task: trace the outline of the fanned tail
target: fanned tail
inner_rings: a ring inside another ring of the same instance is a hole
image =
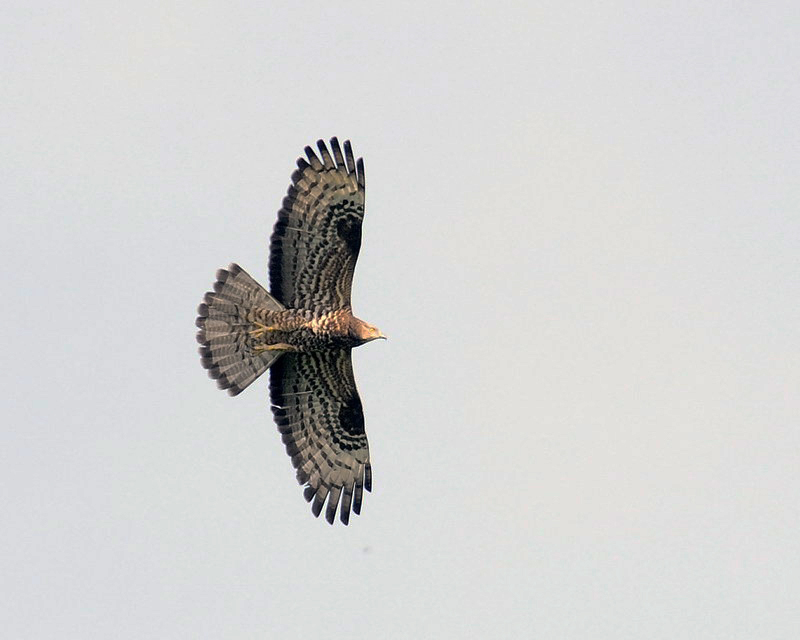
[[[212,379],[216,379],[219,389],[226,389],[231,396],[237,395],[247,387],[280,357],[281,352],[265,352],[257,353],[252,350],[248,332],[251,327],[246,315],[254,308],[264,308],[277,311],[285,308],[237,264],[232,264],[226,269],[217,270],[213,291],[205,293],[204,302],[199,305],[196,323],[200,330],[197,335],[202,364]]]

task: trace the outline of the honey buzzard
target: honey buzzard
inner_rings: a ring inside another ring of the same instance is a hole
[[[269,368],[272,411],[281,436],[315,516],[319,516],[327,499],[326,518],[332,525],[339,503],[340,519],[346,526],[351,510],[360,514],[363,488],[371,492],[371,469],[362,408],[352,371],[351,348],[384,336],[377,328],[353,316],[351,305],[351,284],[360,247],[365,195],[364,160],[355,161],[349,141],[344,142],[344,154],[336,137],[330,140],[330,151],[322,140],[317,141],[319,157],[310,146],[305,148],[307,159],[299,159],[271,237],[269,272],[271,293],[264,289],[236,263],[218,271],[212,291],[206,293],[197,318],[201,363],[219,387],[236,396]]]

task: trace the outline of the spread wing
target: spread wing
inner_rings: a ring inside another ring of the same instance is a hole
[[[307,309],[322,313],[350,307],[353,274],[361,243],[361,227],[364,214],[365,185],[363,160],[354,161],[350,142],[344,142],[344,156],[335,136],[330,140],[332,157],[322,139],[317,142],[320,157],[309,147],[305,148],[308,160],[300,158],[272,234],[269,267],[271,293],[288,308]]]
[[[271,368],[271,394],[272,410],[287,451],[297,472],[298,482],[306,484],[304,495],[307,501],[313,501],[312,510],[315,516],[319,516],[327,497],[326,520],[332,524],[341,497],[340,520],[348,525],[351,506],[356,515],[360,513],[363,489],[371,492],[371,470],[361,402],[356,388],[349,349],[335,349],[328,351],[302,354],[286,352]]]

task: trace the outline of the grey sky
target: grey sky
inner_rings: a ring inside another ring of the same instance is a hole
[[[798,638],[800,387],[800,166],[797,3],[559,2],[431,3],[5,3],[0,28],[0,113],[4,344],[0,484],[4,514],[0,535],[0,625],[7,638],[743,638]],[[296,159],[305,144],[334,135],[350,139],[367,166],[367,215],[353,298],[356,313],[391,336],[354,352],[374,468],[374,490],[348,528],[312,518],[271,419],[265,378],[233,400],[217,390],[200,367],[194,336],[194,313],[217,268],[235,260],[266,285],[267,241]]]

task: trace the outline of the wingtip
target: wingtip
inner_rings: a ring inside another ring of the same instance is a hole
[[[344,153],[345,157],[346,169],[349,174],[352,174],[356,172],[356,165],[351,144],[349,139],[344,142]]]
[[[332,158],[330,153],[323,139],[319,139],[316,143],[319,151],[320,156],[322,160],[323,166],[326,170],[331,170],[336,168],[335,162]]]
[[[320,516],[324,502],[324,498],[321,498],[318,492],[312,504],[312,512],[316,518]]]
[[[330,140],[330,144],[332,153],[335,160],[336,166],[339,169],[346,169],[346,165],[339,142],[338,138],[334,136]]]
[[[323,163],[320,159],[316,154],[313,148],[308,144],[304,149],[309,162],[312,167],[315,171],[321,171],[324,167]]]
[[[368,492],[372,492],[372,472],[370,463],[366,463],[364,471],[364,487]]]
[[[363,190],[365,187],[365,180],[364,165],[363,158],[358,158],[356,165],[357,181]]]

